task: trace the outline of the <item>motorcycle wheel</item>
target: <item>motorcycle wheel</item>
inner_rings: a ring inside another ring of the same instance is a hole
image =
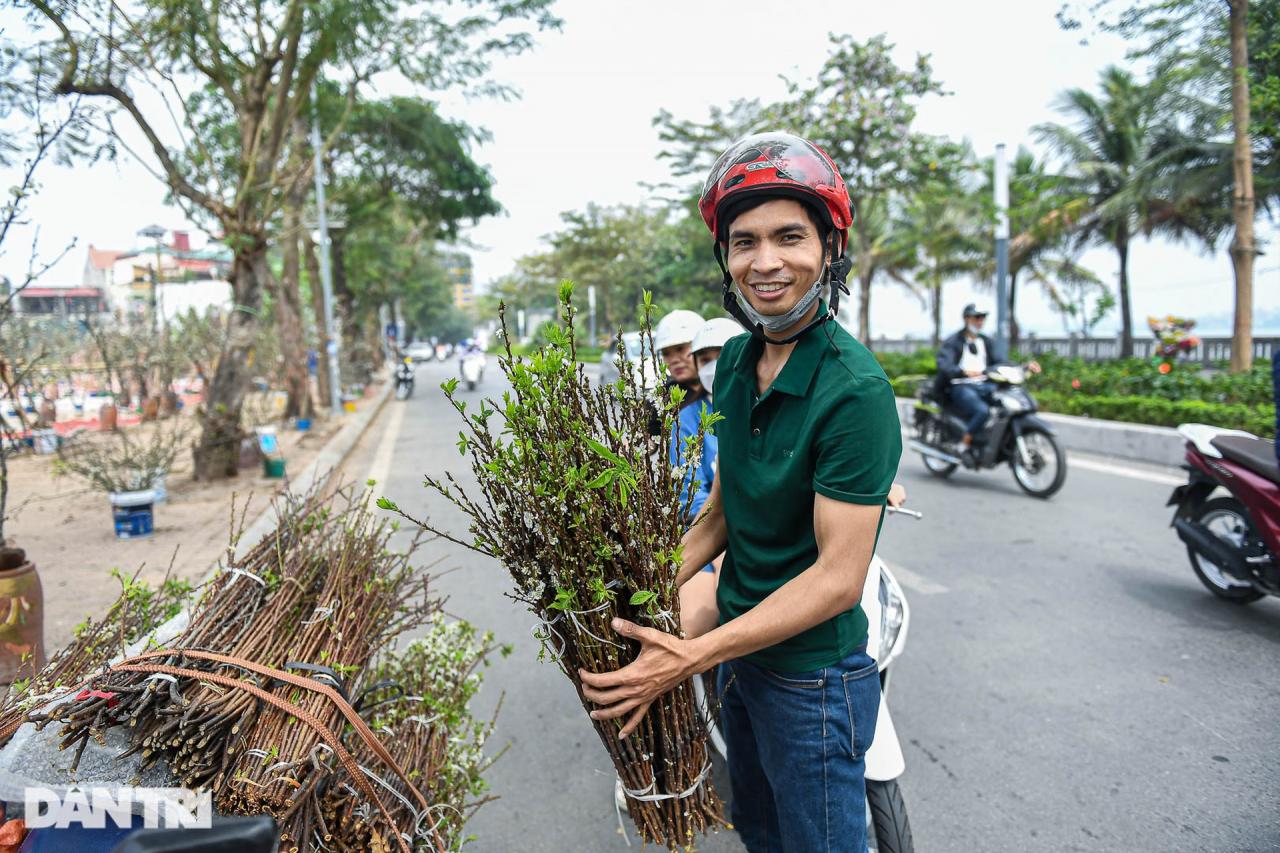
[[[467,385],[469,391],[473,391],[476,389],[477,383],[474,381],[468,380]]]
[[[880,853],[914,853],[914,844],[904,801],[897,780],[878,781],[868,780],[866,784],[866,797],[871,817],[870,826],[873,838],[869,839],[869,846]]]
[[[1189,520],[1203,525],[1218,537],[1234,547],[1243,549],[1250,539],[1258,539],[1242,503],[1231,497],[1218,497],[1205,502],[1193,510]],[[1251,603],[1264,597],[1264,593],[1260,592],[1247,582],[1238,579],[1225,572],[1214,563],[1189,546],[1187,550],[1192,567],[1202,584],[1215,595],[1225,600],[1241,604]]]
[[[930,473],[941,478],[948,478],[959,467],[954,463],[948,463],[942,460],[926,455],[922,455],[923,464]],[[936,421],[931,420],[920,428],[920,440],[925,444],[936,447],[942,444],[941,430]]]
[[[1010,462],[1016,482],[1027,494],[1044,500],[1056,493],[1064,484],[1066,475],[1066,459],[1052,434],[1039,429],[1030,429],[1022,434],[1033,458],[1033,468],[1024,466],[1015,446],[1010,458]]]

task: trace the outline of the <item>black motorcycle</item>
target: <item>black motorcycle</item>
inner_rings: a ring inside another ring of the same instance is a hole
[[[911,449],[921,454],[926,468],[936,476],[947,478],[961,465],[977,470],[991,469],[1008,462],[1019,486],[1033,497],[1048,498],[1062,488],[1066,475],[1066,458],[1047,423],[1036,415],[1038,405],[1022,386],[1025,379],[1025,369],[1011,364],[988,369],[986,377],[998,386],[983,434],[986,440],[970,455],[962,454],[960,444],[966,431],[963,419],[938,398],[931,382],[922,386],[914,417],[915,436],[909,443]]]
[[[396,373],[396,382],[395,395],[397,400],[405,400],[412,394],[414,381],[414,369],[410,359],[408,357],[397,366]]]

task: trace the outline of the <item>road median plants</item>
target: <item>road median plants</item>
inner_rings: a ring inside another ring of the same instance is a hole
[[[1140,424],[1175,427],[1182,423],[1197,422],[1246,431],[1269,438],[1273,436],[1275,406],[1272,396],[1270,361],[1258,361],[1250,371],[1236,375],[1223,370],[1202,370],[1196,362],[1132,359],[1091,362],[1044,353],[1036,357],[1044,369],[1040,375],[1029,377],[1027,386],[1044,411]],[[882,353],[876,354],[898,396],[914,397],[920,382],[932,377],[936,356],[931,349],[910,354]]]
[[[456,535],[405,515],[393,501],[382,497],[379,504],[444,537],[502,562],[514,581],[513,597],[525,603],[540,621],[541,656],[554,661],[576,688],[585,710],[595,707],[583,698],[578,670],[613,671],[636,659],[640,645],[617,635],[610,626],[614,617],[679,635],[679,602],[675,579],[680,566],[685,479],[668,464],[665,441],[649,432],[651,413],[656,411],[663,436],[671,434],[684,392],[675,389],[654,396],[645,392],[637,367],[620,359],[618,382],[595,386],[577,359],[571,283],[560,286],[561,325],[549,327],[546,344],[524,359],[508,348],[498,361],[512,388],[500,401],[463,399],[453,379],[442,386],[463,421],[457,444],[480,485],[477,491],[466,490],[453,474],[426,478],[426,485],[471,518],[467,535]],[[670,849],[692,846],[696,834],[723,824],[722,805],[711,785],[707,733],[689,681],[658,699],[630,738],[619,739],[620,720],[592,722],[628,793],[628,810],[643,840]],[[688,456],[696,460],[702,445],[698,435]],[[649,335],[650,300],[646,293],[645,335]]]

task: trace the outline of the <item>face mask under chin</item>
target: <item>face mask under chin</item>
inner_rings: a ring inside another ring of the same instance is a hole
[[[966,325],[966,331],[970,334],[974,336],[979,336],[982,332],[982,328],[970,323]]]
[[[825,283],[825,276],[814,283],[796,305],[782,315],[763,315],[752,306],[742,287],[738,284],[739,302],[746,313],[754,323],[758,323],[767,331],[775,334],[785,331],[795,325],[812,307],[819,297]]]

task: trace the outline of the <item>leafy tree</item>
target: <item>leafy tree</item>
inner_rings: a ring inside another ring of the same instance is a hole
[[[1129,249],[1136,238],[1159,231],[1175,237],[1206,236],[1204,219],[1194,205],[1189,210],[1184,199],[1170,198],[1150,166],[1164,155],[1169,133],[1163,123],[1169,103],[1167,81],[1157,78],[1144,85],[1129,72],[1113,65],[1102,71],[1099,96],[1079,88],[1062,93],[1058,102],[1060,111],[1073,118],[1073,126],[1049,123],[1036,126],[1036,134],[1065,160],[1068,189],[1084,201],[1084,209],[1071,226],[1076,244],[1096,243],[1113,247],[1119,260],[1118,290],[1121,316],[1121,355],[1128,358],[1133,353],[1133,331],[1129,280]]]
[[[529,19],[542,27],[559,24],[547,11],[551,0],[476,0],[460,15],[447,4],[392,2],[330,5],[281,0],[244,5],[188,0],[144,2],[125,10],[112,0],[92,0],[71,9],[53,0],[32,0],[34,7],[58,30],[65,61],[57,92],[102,99],[126,113],[146,139],[162,180],[191,217],[214,221],[235,253],[231,277],[235,304],[224,350],[207,393],[203,433],[196,449],[196,474],[205,477],[236,474],[241,409],[250,383],[249,367],[268,275],[269,225],[291,186],[310,177],[305,157],[290,159],[291,124],[308,110],[311,87],[327,71],[346,80],[347,106],[353,105],[362,86],[382,71],[396,71],[417,84],[435,89],[475,83],[492,92],[484,81],[490,56],[526,50],[533,38],[519,27]],[[175,151],[159,132],[161,116],[176,116],[182,143]],[[135,95],[149,86],[166,101],[158,110]],[[235,134],[211,149],[203,133],[212,129]],[[196,80],[196,98],[182,92],[179,81]]]
[[[1251,126],[1254,99],[1249,90],[1256,75],[1262,87],[1261,106],[1275,105],[1267,98],[1278,89],[1275,46],[1262,42],[1262,62],[1250,62],[1251,35],[1274,33],[1277,3],[1271,0],[1142,0],[1127,5],[1111,19],[1112,0],[1093,0],[1087,13],[1102,19],[1102,28],[1145,40],[1133,54],[1155,58],[1161,71],[1210,91],[1217,89],[1223,104],[1230,103],[1230,129],[1231,211],[1235,231],[1230,247],[1235,283],[1235,309],[1232,355],[1232,371],[1249,371],[1252,359],[1252,314],[1254,261],[1258,252],[1254,235],[1256,203],[1254,172],[1255,135]],[[1080,20],[1066,4],[1058,17],[1065,27],[1080,27]],[[1263,12],[1261,31],[1250,26],[1250,14],[1255,8]],[[1263,124],[1274,127],[1272,109]],[[1122,311],[1127,295],[1121,291]]]

